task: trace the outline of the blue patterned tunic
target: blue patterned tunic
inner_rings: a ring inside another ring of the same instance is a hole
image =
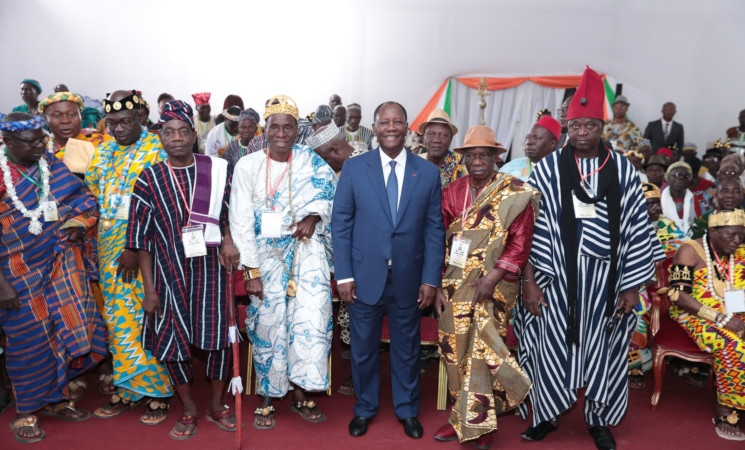
[[[270,160],[270,171],[267,170],[267,155],[265,151],[258,151],[241,158],[235,166],[230,204],[230,227],[234,242],[240,253],[242,267],[260,268],[264,298],[253,297],[248,313],[247,327],[252,346],[258,382],[257,394],[278,397],[284,396],[290,388],[290,382],[308,391],[323,391],[329,389],[328,360],[332,336],[332,312],[330,278],[330,262],[324,245],[329,239],[331,214],[337,179],[329,165],[307,146],[295,144],[289,164]],[[261,237],[261,212],[270,211],[273,202],[275,212],[281,213],[284,233],[281,238],[273,239]],[[297,222],[312,214],[320,216],[313,235],[306,244],[291,237],[292,213]],[[288,272],[292,272],[292,278],[298,285],[297,295],[289,298],[286,292],[290,277]],[[268,199],[267,184],[270,191],[279,183],[272,199]],[[290,179],[293,205],[290,205]]]

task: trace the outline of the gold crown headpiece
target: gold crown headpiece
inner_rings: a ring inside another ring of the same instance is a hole
[[[708,223],[709,228],[725,226],[745,226],[745,212],[739,208],[733,211],[714,212],[709,216]]]
[[[713,148],[720,149],[727,149],[731,148],[731,143],[729,139],[728,139],[724,142],[723,143],[721,139],[717,139],[714,143],[714,144]]]
[[[297,106],[294,100],[285,95],[277,95],[268,101],[268,104],[265,110],[264,117],[265,121],[270,116],[274,114],[288,114],[295,118],[296,121],[299,120],[299,114]]]
[[[646,200],[651,198],[655,199],[661,199],[661,194],[660,190],[656,185],[651,183],[646,182],[641,184],[642,186],[645,197]]]
[[[130,95],[117,101],[112,101],[107,98],[102,100],[105,113],[114,113],[125,110],[142,109],[144,101],[140,97],[136,91],[132,90]],[[111,94],[106,94],[108,98]]]

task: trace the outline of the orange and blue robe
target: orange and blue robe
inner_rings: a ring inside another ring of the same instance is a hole
[[[57,221],[42,221],[43,227],[39,236],[29,233],[30,219],[22,216],[5,192],[0,192],[0,263],[5,277],[17,292],[21,307],[16,311],[0,310],[0,323],[7,336],[7,369],[14,389],[18,413],[31,413],[51,403],[68,399],[68,380],[95,366],[107,354],[104,326],[90,288],[91,273],[81,261],[86,252],[84,244],[73,244],[66,239],[65,228],[78,227],[89,229],[95,225],[98,215],[95,199],[81,181],[71,173],[63,163],[54,157],[48,155],[51,193],[57,203],[59,217]],[[35,165],[21,173],[19,168],[15,170],[14,183],[19,200],[30,210],[36,209],[40,199],[37,185],[41,180],[40,167]]]

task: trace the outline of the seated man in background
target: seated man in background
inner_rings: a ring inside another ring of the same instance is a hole
[[[713,213],[709,218],[709,229],[702,239],[689,241],[679,248],[674,258],[669,277],[670,288],[667,293],[671,301],[670,314],[696,343],[700,349],[713,355],[717,397],[714,422],[717,435],[728,440],[745,441],[738,412],[745,409],[745,313],[745,301],[742,290],[745,286],[745,247],[741,246],[745,232],[745,214],[741,210]]]
[[[692,229],[692,239],[699,239],[703,237],[708,227],[708,220],[711,214],[717,211],[727,211],[742,208],[742,204],[745,199],[745,195],[742,186],[737,178],[732,177],[722,179],[719,183],[716,190],[716,195],[714,199],[714,203],[716,210],[708,212],[695,220]]]
[[[701,177],[711,182],[716,183],[717,176],[720,166],[722,158],[722,153],[721,149],[717,148],[708,148],[705,153],[702,160],[702,165],[707,169]]]
[[[649,159],[645,159],[644,169],[647,177],[647,181],[655,185],[662,190],[667,186],[665,179],[665,172],[669,164],[667,158],[662,155],[652,155]]]
[[[694,195],[689,188],[691,183],[692,175],[691,167],[686,162],[676,162],[669,167],[665,175],[665,179],[670,185],[662,191],[661,201],[662,205],[662,212],[664,216],[675,224],[678,228],[689,236],[691,235],[691,227],[695,219],[701,216],[713,208],[703,195]]]
[[[637,316],[637,324],[630,343],[630,350],[628,356],[629,373],[628,380],[628,387],[634,389],[644,389],[646,385],[643,374],[651,369],[653,356],[652,351],[648,346],[647,340],[651,301],[645,285],[640,291],[640,301],[634,311]],[[651,224],[657,225],[665,218],[660,218],[661,213],[660,192],[656,186],[650,183],[643,183],[642,187],[645,197],[647,212]],[[661,245],[653,248],[655,262],[666,259],[664,250],[666,246],[671,247],[673,253],[681,242],[655,226],[655,233]]]

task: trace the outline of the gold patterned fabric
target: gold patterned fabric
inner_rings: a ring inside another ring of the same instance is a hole
[[[531,387],[530,381],[504,343],[508,316],[515,304],[519,290],[519,282],[502,280],[495,287],[493,300],[478,304],[472,314],[470,308],[476,287],[468,285],[492,269],[503,253],[509,237],[508,230],[513,221],[530,205],[535,219],[538,214],[539,191],[508,175],[499,173],[494,182],[484,189],[467,212],[464,230],[460,214],[450,225],[446,235],[446,265],[454,236],[460,234],[471,241],[465,270],[448,264],[442,283],[448,304],[439,321],[440,357],[446,362],[449,391],[454,401],[449,421],[455,429],[461,443],[475,439],[497,429],[497,414],[516,407],[525,399]]]

